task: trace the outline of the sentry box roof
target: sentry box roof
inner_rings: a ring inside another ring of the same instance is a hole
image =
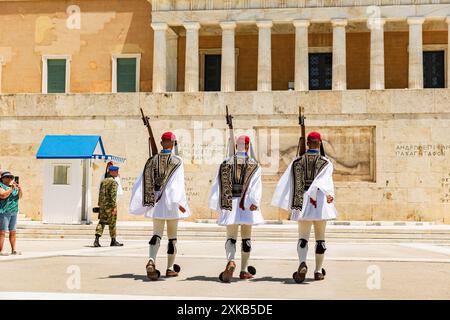
[[[91,136],[59,135],[47,135],[43,140],[36,155],[37,159],[98,159],[106,161],[110,160],[121,163],[125,162],[126,158],[106,154],[105,151],[101,136]]]

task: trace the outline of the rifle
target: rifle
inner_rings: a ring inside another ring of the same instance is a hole
[[[229,114],[228,107],[227,105],[226,108],[226,122],[229,128],[229,129],[233,129],[233,124],[232,122],[233,116]]]
[[[306,151],[306,141],[305,122],[305,116],[303,115],[304,111],[304,108],[300,106],[299,107],[299,124],[301,127],[301,135],[299,139],[297,150],[297,157],[302,156]]]
[[[150,157],[154,156],[154,155],[158,154],[158,150],[154,137],[149,120],[149,117],[144,115],[142,108],[140,108],[141,113],[144,124],[147,127],[149,136],[149,153]]]
[[[229,114],[228,107],[227,105],[226,108],[226,122],[228,126],[229,130],[229,137],[228,156],[230,157],[234,156],[235,152],[235,143],[233,129],[233,121],[232,123],[233,116]]]

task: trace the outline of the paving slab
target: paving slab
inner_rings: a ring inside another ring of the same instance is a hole
[[[193,241],[180,241],[177,262],[183,267],[179,277],[167,279],[163,277],[154,283],[145,277],[145,265],[148,258],[148,244],[141,241],[127,241],[123,248],[92,248],[87,240],[22,240],[19,245],[24,254],[19,257],[0,257],[0,273],[2,277],[0,284],[0,299],[7,299],[95,298],[116,297],[122,299],[172,299],[177,298],[200,299],[408,299],[450,299],[450,247],[446,245],[400,243],[386,244],[335,243],[329,242],[325,263],[327,274],[325,281],[313,281],[314,253],[311,249],[308,256],[309,274],[304,284],[296,284],[291,278],[298,265],[295,243],[274,243],[266,241],[254,241],[251,262],[258,270],[255,279],[243,281],[236,278],[231,284],[219,283],[218,276],[225,264],[224,241],[208,241],[200,243]],[[157,262],[158,269],[164,270],[166,266],[166,246],[163,240]],[[79,288],[76,284],[74,279],[79,279]],[[239,269],[240,263],[238,258],[237,263]]]

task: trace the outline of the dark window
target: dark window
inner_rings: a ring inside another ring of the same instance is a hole
[[[204,90],[207,91],[221,91],[221,55],[205,55],[205,62],[204,77],[205,81]]]
[[[330,90],[332,87],[332,53],[309,53],[309,90]]]
[[[423,70],[424,84],[424,88],[445,88],[444,51],[423,51]]]
[[[117,58],[117,92],[136,92],[136,58]]]
[[[66,59],[47,59],[47,93],[66,93]]]

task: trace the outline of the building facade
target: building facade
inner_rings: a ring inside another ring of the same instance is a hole
[[[27,191],[21,211],[36,219],[40,219],[42,192],[39,187],[44,170],[34,156],[45,134],[100,134],[113,152],[129,159],[121,169],[126,191],[119,211],[122,219],[137,219],[126,212],[133,181],[142,169],[148,154],[146,132],[139,117],[139,105],[149,114],[156,134],[170,128],[180,136],[181,151],[186,163],[187,188],[195,219],[211,219],[216,215],[206,207],[210,183],[224,154],[226,141],[225,106],[234,114],[236,130],[249,133],[253,137],[264,172],[263,213],[268,220],[285,220],[288,214],[270,206],[270,196],[280,175],[294,156],[299,132],[297,117],[299,105],[305,108],[308,130],[320,130],[324,134],[325,147],[335,166],[336,203],[342,219],[373,220],[450,221],[450,93],[447,80],[450,74],[448,49],[450,7],[447,0],[241,0],[218,1],[214,0],[154,0],[0,1],[0,166],[17,172]],[[93,168],[100,175],[104,168]]]

